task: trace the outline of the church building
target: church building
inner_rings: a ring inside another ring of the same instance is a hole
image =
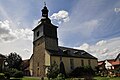
[[[80,50],[66,47],[58,46],[57,27],[58,29],[58,27],[52,24],[51,21],[48,16],[48,12],[49,12],[46,6],[47,5],[45,5],[42,10],[42,17],[40,21],[39,21],[37,26],[33,29],[34,34],[33,47],[33,53],[30,59],[30,65],[29,67],[30,75],[33,76],[43,77],[46,76],[47,71],[49,66],[55,62],[56,62],[59,67],[61,60],[64,64],[66,73],[70,73],[71,71],[77,67],[84,66],[91,66],[94,70],[97,65],[97,58],[93,56],[87,52],[83,50]]]

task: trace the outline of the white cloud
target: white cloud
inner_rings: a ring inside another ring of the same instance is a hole
[[[70,18],[69,17],[69,13],[67,11],[63,10],[59,11],[58,13],[54,13],[49,17],[53,20],[57,20],[60,25],[62,22],[68,22]]]
[[[7,20],[3,21],[0,21],[0,41],[6,42],[10,42],[16,40],[17,39],[21,39],[19,38],[27,40],[32,40],[32,31],[29,29],[17,29],[15,30],[11,28],[10,24],[11,23]]]
[[[86,21],[80,24],[79,22],[80,27],[79,25],[77,29],[76,27],[76,30],[73,32],[79,32],[84,36],[88,37],[89,35],[90,37],[95,28],[96,28],[100,25],[100,21],[102,20],[92,19],[88,21]]]
[[[70,19],[71,18],[67,17],[63,19],[64,22],[68,22]]]
[[[96,43],[97,46],[101,46],[107,43],[106,42],[105,40],[102,40]]]
[[[74,47],[74,48],[87,51],[89,48],[89,44],[85,43],[79,47]]]
[[[6,20],[6,21],[1,22],[0,20],[0,34],[4,34],[9,32],[10,31],[9,26],[9,21]]]
[[[85,26],[94,27],[98,26],[99,22],[100,21],[96,19],[92,19],[94,20],[87,21],[82,24]]]
[[[63,42],[59,40],[58,43],[59,46],[64,46],[64,43]]]
[[[19,29],[15,30],[15,34],[20,38],[27,40],[32,40],[32,38],[33,32],[31,30],[26,28],[27,29]]]
[[[8,41],[6,42],[12,41],[18,38],[17,37],[15,34],[15,32],[14,34],[11,28],[10,29],[9,21],[7,20],[3,21],[0,21],[0,40],[2,41],[6,41],[4,42]]]
[[[110,50],[106,48],[103,49],[95,52],[99,52],[100,54],[104,54],[108,52]]]
[[[110,39],[105,41],[105,40],[98,41],[96,44],[90,45],[86,43],[85,43],[82,45],[78,47],[75,47],[73,48],[85,50],[86,51],[98,58],[98,60],[113,59],[117,56],[118,53],[120,53],[120,37],[118,37],[116,38]]]
[[[22,56],[23,59],[29,58],[31,56],[32,52],[32,37],[33,33],[32,33],[31,29],[26,28],[24,29],[22,28],[18,29],[20,28],[14,29],[12,28],[11,25],[10,21],[6,20],[4,21],[0,21],[0,52],[4,55],[6,55],[10,53],[11,52],[15,52],[19,54],[21,56]],[[28,54],[29,52],[29,56]]]
[[[25,52],[30,53],[30,50],[28,49],[24,49]]]
[[[37,24],[39,23],[41,19],[37,19],[33,21],[33,28],[34,28],[39,25]]]

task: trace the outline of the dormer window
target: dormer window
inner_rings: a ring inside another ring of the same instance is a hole
[[[81,52],[82,55],[86,53],[85,52]]]
[[[74,51],[74,54],[77,54],[78,52],[79,51]]]
[[[39,31],[37,31],[37,38],[39,35]]]
[[[70,53],[70,50],[63,50],[63,53],[68,54]]]

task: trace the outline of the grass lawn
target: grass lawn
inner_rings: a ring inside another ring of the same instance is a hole
[[[96,77],[93,79],[100,80],[120,80],[120,77],[110,77],[112,78],[108,77]]]
[[[36,77],[26,77],[22,78],[22,80],[40,80],[40,78]]]
[[[24,77],[22,78],[13,78],[9,80],[40,80],[40,78],[36,77]]]
[[[107,77],[94,77],[95,80],[120,80],[120,77],[111,77],[113,78]],[[11,79],[14,80],[42,80],[40,78],[36,77],[25,77],[21,79]],[[65,79],[68,80],[79,80],[77,79]],[[43,79],[46,80],[48,79]]]

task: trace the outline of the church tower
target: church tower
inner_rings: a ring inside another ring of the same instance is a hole
[[[58,51],[58,45],[57,30],[57,26],[54,26],[51,22],[51,21],[48,17],[48,12],[49,12],[45,4],[42,10],[41,9],[42,13],[42,17],[40,21],[39,21],[37,26],[33,29],[34,34],[33,45],[33,76],[37,76],[41,77],[45,76],[45,50],[51,50]]]

